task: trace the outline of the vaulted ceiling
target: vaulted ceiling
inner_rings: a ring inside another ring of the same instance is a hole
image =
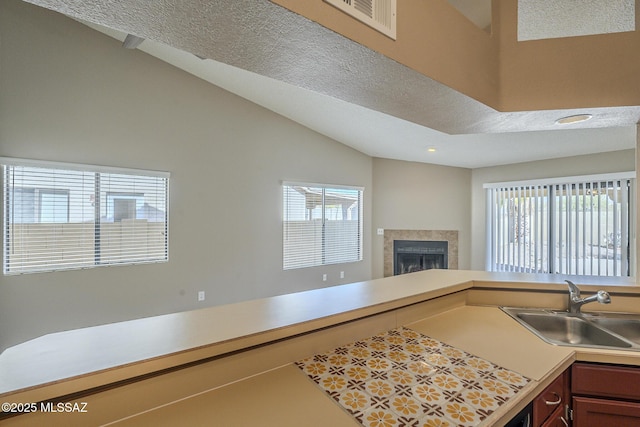
[[[373,156],[472,168],[526,161],[635,148],[636,124],[640,116],[640,103],[619,105],[614,102],[576,104],[569,108],[541,108],[519,111],[499,111],[486,100],[480,101],[384,54],[275,3],[265,0],[177,1],[150,2],[143,0],[28,0],[34,4],[60,12],[122,41],[128,32],[146,40],[137,48],[367,154]],[[581,113],[593,114],[592,120],[567,127],[555,124],[556,118]],[[492,22],[494,32],[499,22]],[[492,35],[479,29],[487,38]]]

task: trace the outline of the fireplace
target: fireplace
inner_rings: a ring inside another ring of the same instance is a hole
[[[431,269],[448,269],[448,241],[425,241],[403,240],[394,240],[393,248],[394,254],[394,275],[399,275],[419,271]]]
[[[433,249],[431,253],[427,253],[423,260],[418,261],[422,263],[423,269],[434,268],[458,269],[458,230],[440,230],[384,229],[383,234],[383,271],[384,277],[394,276],[395,272],[396,257],[394,251],[395,241],[403,241],[422,242],[426,241],[431,242],[436,242],[441,246],[439,250]],[[407,267],[413,271],[416,267]],[[440,249],[446,244],[444,251]],[[409,253],[406,258],[410,258]]]

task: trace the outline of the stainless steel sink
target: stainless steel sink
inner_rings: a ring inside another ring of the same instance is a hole
[[[615,333],[627,339],[640,346],[640,319],[615,317],[595,317],[590,320],[597,325]]]
[[[591,314],[584,313],[576,314],[546,309],[501,307],[503,311],[544,340],[552,344],[569,346],[590,347],[600,347],[640,351],[640,315],[632,314],[605,313]]]

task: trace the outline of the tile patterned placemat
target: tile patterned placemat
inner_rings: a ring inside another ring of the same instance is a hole
[[[298,361],[296,365],[312,380],[356,419],[361,425],[375,427],[412,426],[478,426],[493,412],[531,381],[526,377],[410,329],[402,327]]]

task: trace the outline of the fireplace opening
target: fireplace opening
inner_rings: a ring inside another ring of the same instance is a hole
[[[401,240],[394,240],[394,275],[404,274],[419,271],[431,269],[448,269],[448,241],[423,241]]]

